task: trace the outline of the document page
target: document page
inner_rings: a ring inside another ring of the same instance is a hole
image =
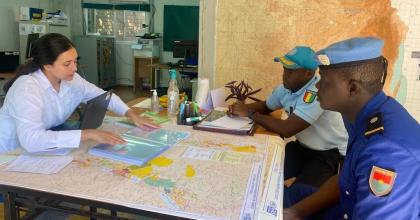
[[[13,172],[24,172],[29,173],[48,174],[52,174],[57,173],[60,171],[70,163],[72,162],[73,158],[72,156],[37,156],[21,155],[10,164],[6,167],[6,171]]]

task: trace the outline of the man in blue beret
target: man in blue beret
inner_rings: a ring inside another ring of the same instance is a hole
[[[317,94],[317,90],[315,86],[319,79],[319,75],[314,74],[318,66],[314,51],[310,47],[298,46],[283,56],[275,59],[283,64],[283,84],[276,88],[272,94],[266,101],[252,103],[248,104],[236,103],[230,106],[230,112],[234,115],[247,116],[263,127],[278,134],[282,137],[286,137],[296,136],[296,141],[289,142],[286,146],[285,165],[285,173],[286,185],[290,185],[294,182],[307,184],[313,187],[318,187],[333,175],[337,174],[339,163],[345,153],[348,138],[341,115],[335,112],[323,110],[316,99]],[[282,107],[289,117],[283,120],[272,117],[269,113]]]
[[[349,135],[349,139],[345,161],[339,175],[330,178],[317,192],[304,185],[293,185],[290,189],[285,188],[284,201],[284,207],[290,207],[284,210],[284,219],[346,219],[420,219],[420,127],[418,122],[394,99],[385,95],[382,89],[386,78],[387,68],[387,61],[381,54],[383,43],[380,39],[368,37],[369,38],[353,38],[333,44],[318,52],[321,79],[317,85],[318,89],[318,98],[322,108],[342,113]]]

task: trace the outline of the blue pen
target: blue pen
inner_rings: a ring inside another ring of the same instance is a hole
[[[184,124],[184,120],[185,116],[184,118],[185,104],[183,103],[181,103],[179,113],[178,112],[177,124],[182,124],[180,125]]]

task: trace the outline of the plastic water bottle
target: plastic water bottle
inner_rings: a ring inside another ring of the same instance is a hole
[[[175,69],[171,69],[169,70],[170,78],[169,84],[167,92],[168,98],[167,111],[169,116],[176,116],[178,111],[179,101],[179,90],[177,85],[176,76],[176,71]]]
[[[160,108],[159,100],[158,98],[156,89],[154,89],[150,91],[154,92],[153,93],[151,99],[151,111],[154,112],[159,112]]]

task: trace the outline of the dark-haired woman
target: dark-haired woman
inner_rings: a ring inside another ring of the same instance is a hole
[[[87,140],[93,140],[97,142],[115,145],[126,143],[119,135],[110,132],[93,129],[79,130],[70,130],[54,131],[50,129],[64,123],[74,110],[81,102],[85,102],[103,93],[103,90],[88,82],[76,73],[78,54],[72,42],[64,36],[59,34],[46,34],[36,41],[31,52],[32,58],[24,65],[19,67],[17,71],[17,77],[6,84],[4,88],[6,95],[3,106],[0,110],[0,152],[8,152],[20,146],[29,152],[34,152],[62,148],[78,148],[81,142]],[[124,115],[131,119],[137,126],[157,127],[147,119],[140,117],[117,96],[113,94],[108,109],[120,115]]]

